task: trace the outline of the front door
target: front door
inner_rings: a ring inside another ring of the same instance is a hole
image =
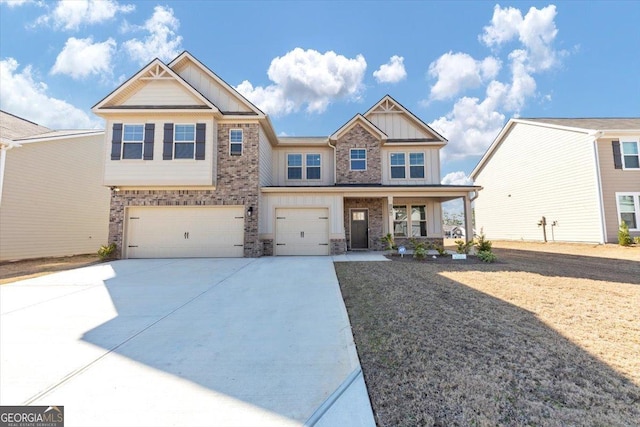
[[[351,210],[351,249],[368,249],[368,210],[364,209],[359,210]]]

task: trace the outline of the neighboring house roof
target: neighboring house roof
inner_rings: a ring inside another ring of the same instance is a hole
[[[640,132],[640,118],[628,117],[630,118],[524,118],[510,119],[505,125],[489,147],[471,173],[470,177],[475,180],[477,176],[481,171],[489,160],[494,152],[497,150],[512,127],[517,124],[525,124],[537,126],[544,126],[558,129],[585,133],[596,136],[599,131],[603,134],[621,132]]]
[[[279,136],[278,139],[278,143],[284,145],[327,145],[328,141],[328,137],[307,137],[283,136]]]
[[[51,129],[45,127],[7,112],[0,110],[0,138],[8,140],[15,140],[40,134],[51,132]]]

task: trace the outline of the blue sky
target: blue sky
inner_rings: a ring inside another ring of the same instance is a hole
[[[90,108],[155,56],[167,62],[186,49],[270,115],[277,134],[295,136],[329,135],[357,113],[362,113],[388,93],[450,140],[441,160],[444,182],[461,184],[507,120],[512,117],[627,117],[640,115],[640,1],[487,2],[483,1],[377,2],[259,2],[74,0],[66,2],[0,0],[0,109],[55,129],[102,127],[102,121],[91,114]]]

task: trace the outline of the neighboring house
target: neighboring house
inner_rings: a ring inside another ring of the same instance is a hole
[[[358,114],[327,137],[278,137],[266,115],[190,54],[185,51],[168,64],[155,59],[92,108],[94,112],[106,120],[106,153],[104,181],[112,190],[109,240],[117,245],[119,254],[122,258],[255,256],[270,255],[326,255],[343,253],[347,250],[385,248],[380,238],[388,232],[394,233],[398,243],[407,242],[409,237],[442,242],[441,202],[463,197],[468,212],[478,187],[440,185],[440,150],[447,141],[391,97],[386,96],[363,114]]]
[[[483,228],[489,239],[544,240],[543,230],[548,240],[572,242],[617,242],[617,232],[622,219],[626,222],[634,236],[640,236],[640,118],[550,118],[510,119],[470,175],[476,184],[483,187],[482,197],[475,202],[475,220],[477,229]],[[547,226],[541,224],[543,216]]]
[[[91,253],[95,253],[99,247],[107,242],[110,192],[103,185],[104,130],[70,130],[54,131],[0,110],[0,261]]]

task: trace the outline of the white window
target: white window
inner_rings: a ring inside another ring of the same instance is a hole
[[[640,164],[639,141],[621,141],[622,154],[623,160],[624,169],[640,169]]]
[[[366,149],[350,149],[350,170],[357,171],[364,171],[367,169],[366,160]]]
[[[235,156],[242,155],[243,145],[243,129],[230,129],[230,155]]]
[[[420,152],[414,153],[409,153],[410,175],[409,173],[410,178],[415,179],[423,179],[425,176],[425,168],[424,153]]]
[[[393,218],[394,222],[393,227],[394,237],[427,237],[427,230],[426,205],[413,205],[409,206],[401,205],[393,205]]]
[[[174,127],[174,159],[194,159],[195,149],[195,124],[176,124]]]
[[[391,177],[393,179],[403,179],[406,177],[405,168],[405,153],[390,153]]]
[[[302,162],[302,154],[287,154],[287,180],[298,180],[302,179],[302,171],[303,167]]]
[[[321,180],[321,154],[306,154],[306,180]]]
[[[631,230],[635,231],[640,230],[640,193],[616,193],[617,204],[620,224],[623,220]]]
[[[123,142],[122,159],[142,159],[143,155],[144,129],[144,125],[137,125],[125,124],[123,127]]]

